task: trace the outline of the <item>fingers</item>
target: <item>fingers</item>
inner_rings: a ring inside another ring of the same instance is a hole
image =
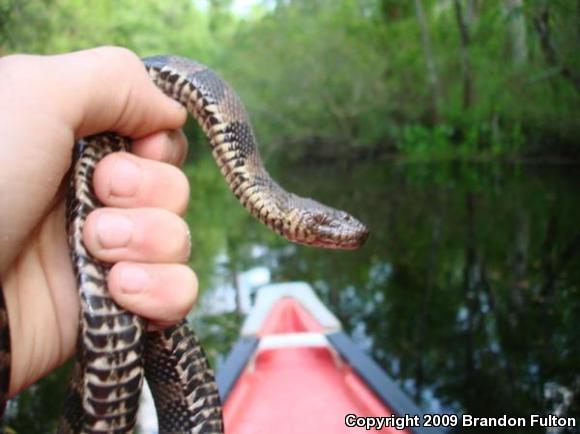
[[[198,284],[196,276],[190,268],[184,265],[174,264],[146,264],[121,262],[114,265],[110,272],[108,280],[109,289],[116,302],[126,309],[151,320],[154,326],[167,326],[178,322],[191,310],[197,295]]]
[[[183,133],[177,131],[153,134],[135,142],[132,149],[137,155],[126,153],[110,154],[97,164],[93,179],[94,191],[105,207],[94,211],[87,217],[83,232],[83,241],[90,253],[102,261],[115,264],[109,275],[109,288],[113,297],[121,306],[150,320],[153,327],[163,327],[177,322],[182,319],[191,308],[197,293],[197,280],[194,273],[185,265],[190,253],[190,239],[187,225],[180,216],[186,211],[189,195],[189,185],[186,177],[174,164],[179,164],[184,160],[187,146]]]
[[[105,206],[124,208],[137,207],[155,207],[164,208],[180,215],[185,213],[189,197],[189,184],[184,172],[169,164],[141,158],[128,153],[115,153],[107,156],[96,166],[93,181],[96,195]]]
[[[93,212],[88,216],[84,226],[83,239],[86,246],[95,257],[103,261],[111,263],[125,260],[142,262],[171,263],[183,263],[187,261],[190,251],[189,231],[185,222],[177,215],[167,210],[156,208],[123,209],[113,208],[103,208]]]
[[[177,166],[181,166],[185,160],[187,153],[187,138],[181,129],[176,130],[166,131],[153,134],[142,139],[134,141],[132,145],[132,153],[145,158],[165,162]]]

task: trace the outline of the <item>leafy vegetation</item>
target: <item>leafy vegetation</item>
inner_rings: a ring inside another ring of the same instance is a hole
[[[388,152],[421,157],[438,156],[456,157],[541,156],[579,157],[580,57],[577,48],[580,9],[575,2],[564,0],[414,0],[282,0],[257,2],[252,12],[242,16],[234,14],[232,0],[214,0],[203,3],[186,0],[167,2],[159,0],[96,0],[81,2],[73,0],[0,0],[0,55],[15,52],[55,53],[103,44],[124,45],[143,55],[167,52],[188,56],[212,65],[234,84],[248,106],[267,155],[283,159],[322,158]]]

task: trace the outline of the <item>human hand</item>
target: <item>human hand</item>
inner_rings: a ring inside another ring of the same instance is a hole
[[[161,93],[150,81],[140,60],[132,52],[119,48],[105,47],[57,56],[8,56],[0,60],[0,274],[5,296],[10,324],[12,362],[10,395],[15,394],[65,361],[74,351],[78,327],[79,301],[69,253],[65,224],[64,179],[70,164],[74,139],[106,131],[112,131],[134,139],[133,154],[118,153],[107,156],[96,167],[93,184],[97,195],[105,207],[90,214],[85,225],[83,240],[87,248],[97,259],[115,263],[107,280],[112,297],[125,308],[151,320],[153,325],[163,326],[178,322],[190,309],[197,294],[197,281],[193,272],[185,265],[190,249],[187,227],[181,217],[185,211],[189,195],[189,187],[186,177],[176,166],[183,162],[187,146],[186,139],[180,129],[186,118],[185,109]]]

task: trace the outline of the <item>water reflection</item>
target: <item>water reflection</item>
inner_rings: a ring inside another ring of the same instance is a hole
[[[194,266],[206,291],[201,308],[196,311],[194,325],[202,334],[207,351],[218,365],[236,337],[254,287],[265,281],[303,280],[311,283],[357,341],[398,381],[402,388],[420,404],[434,411],[464,412],[477,416],[506,414],[513,417],[552,413],[580,417],[580,227],[580,168],[573,166],[557,166],[448,163],[416,164],[373,162],[341,167],[300,167],[277,171],[279,182],[300,194],[312,196],[349,211],[369,225],[372,234],[362,251],[325,251],[290,245],[253,221],[227,191],[212,162],[201,161],[190,174],[194,188],[190,221],[194,238]],[[55,383],[64,383],[63,374],[56,374],[32,392],[25,395],[20,407],[23,417],[13,419],[15,427],[27,426],[23,432],[45,432],[47,415],[42,429],[20,424],[27,414],[36,417],[43,412],[42,402],[53,403]]]
[[[271,241],[266,252],[252,264],[269,267],[274,281],[303,280],[311,283],[363,348],[367,349],[416,401],[434,411],[464,412],[478,416],[507,414],[514,417],[551,413],[578,417],[580,413],[580,332],[577,323],[580,313],[580,204],[577,199],[580,185],[579,168],[564,166],[517,166],[494,164],[400,164],[368,163],[355,168],[305,168],[299,173],[281,173],[285,185],[349,210],[369,224],[372,234],[367,246],[360,252],[323,251]]]

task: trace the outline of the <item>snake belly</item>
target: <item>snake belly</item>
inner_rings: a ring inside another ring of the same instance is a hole
[[[92,189],[92,177],[96,163],[109,153],[130,150],[130,140],[111,133],[81,139],[75,146],[67,204],[67,225],[73,265],[79,289],[81,303],[80,326],[75,364],[58,430],[62,434],[121,434],[133,432],[144,375],[151,388],[158,415],[160,434],[178,433],[223,434],[221,403],[213,373],[195,335],[184,321],[163,331],[146,332],[146,321],[116,305],[105,286],[110,265],[92,258],[82,243],[82,229],[87,216],[92,210],[101,206]],[[243,104],[228,84],[212,70],[192,60],[173,56],[158,56],[144,59],[145,66],[152,80],[165,94],[181,103],[198,122],[209,140],[214,158],[229,187],[241,204],[270,229],[294,242],[325,248],[352,249],[360,247],[368,236],[368,229],[350,214],[286,191],[273,180],[265,169],[257,149],[255,137]],[[9,367],[9,346],[0,357],[0,394],[7,391],[6,373]],[[4,308],[0,305],[0,333],[8,332]]]

